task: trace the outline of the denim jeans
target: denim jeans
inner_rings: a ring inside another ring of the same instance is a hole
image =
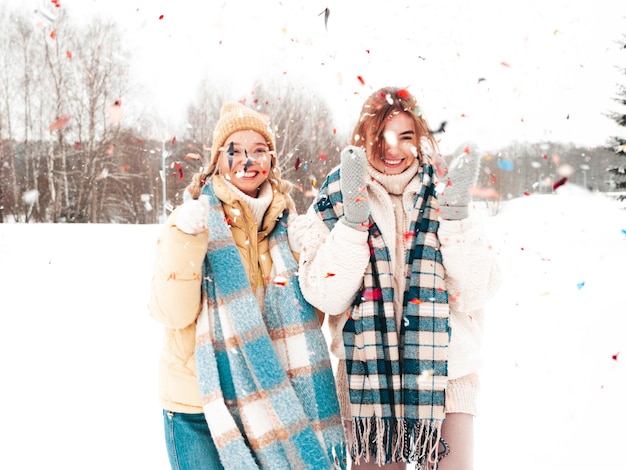
[[[164,409],[163,413],[166,444],[170,463],[172,470],[223,470],[218,453],[210,433],[204,414],[196,414],[176,413]]]

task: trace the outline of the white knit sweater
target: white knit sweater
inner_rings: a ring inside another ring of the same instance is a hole
[[[438,233],[445,271],[445,280],[450,300],[450,323],[452,334],[449,349],[449,383],[446,396],[446,412],[464,412],[476,415],[477,375],[481,362],[480,354],[484,325],[484,306],[499,286],[500,274],[494,251],[485,237],[480,217],[470,215],[467,219],[456,221],[441,220]],[[338,359],[345,359],[342,330],[347,320],[346,314],[361,286],[363,275],[369,261],[368,232],[356,230],[338,222],[331,232],[311,207],[307,213],[300,258],[300,285],[304,296],[312,305],[329,315],[329,327],[332,338],[330,349]],[[395,310],[398,322],[402,314],[402,296],[404,291],[405,265],[397,262],[404,259],[404,235],[408,217],[402,208],[412,207],[413,195],[420,190],[420,179],[414,176],[407,182],[407,175],[403,173],[401,178],[383,175],[368,167],[371,178],[367,185],[371,214],[388,246],[394,271]]]

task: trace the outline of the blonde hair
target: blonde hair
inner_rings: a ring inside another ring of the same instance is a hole
[[[418,159],[422,163],[431,158],[425,146],[430,145],[432,152],[438,152],[437,142],[431,132],[428,124],[419,107],[415,97],[404,88],[388,87],[383,87],[370,95],[366,100],[361,110],[359,120],[354,129],[350,141],[352,145],[366,148],[368,138],[371,138],[372,150],[381,154],[384,141],[383,133],[387,120],[398,113],[404,113],[413,119],[415,126]]]

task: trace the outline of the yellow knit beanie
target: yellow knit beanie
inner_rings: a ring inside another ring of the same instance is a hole
[[[220,117],[215,127],[211,155],[211,163],[215,164],[227,138],[235,132],[243,130],[252,130],[257,132],[264,136],[272,154],[272,166],[276,168],[276,161],[274,137],[268,121],[263,115],[237,102],[227,102],[222,105],[220,112]]]

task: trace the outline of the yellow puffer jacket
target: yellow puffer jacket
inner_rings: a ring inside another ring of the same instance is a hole
[[[158,242],[149,306],[151,316],[165,326],[165,337],[159,365],[159,383],[161,404],[164,409],[176,412],[191,413],[202,413],[201,401],[198,390],[195,361],[195,342],[196,320],[200,310],[201,296],[202,262],[206,253],[210,231],[195,235],[186,234],[176,227],[177,210],[174,210],[168,219]],[[287,196],[274,191],[272,203],[265,214],[261,230],[257,231],[257,225],[248,207],[228,188],[220,177],[214,176],[212,182],[215,194],[220,199],[234,239],[238,248],[254,292],[262,291],[269,280],[272,264],[269,252],[269,235],[281,214],[287,206]]]

